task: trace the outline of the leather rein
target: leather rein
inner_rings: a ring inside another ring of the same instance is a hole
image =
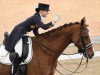
[[[82,44],[82,48],[80,49],[84,56],[84,53],[87,59],[86,61],[86,65],[83,71],[85,70],[88,64],[88,54],[87,49],[91,47],[92,47],[92,43],[91,43],[87,45],[86,46],[86,42],[84,38],[84,34],[82,32],[82,26],[80,24],[80,36]],[[46,48],[51,54],[49,55],[53,55],[58,53],[59,52],[55,51],[54,50],[49,48],[44,45],[38,40],[39,38],[39,36],[35,37],[37,38],[37,42],[38,42],[40,46]],[[80,68],[80,67],[82,63],[83,57],[83,55],[81,59],[81,60],[77,68],[75,68],[77,69],[73,71],[67,70],[68,71],[73,72],[69,74],[63,74],[57,70],[61,75],[72,75],[74,73],[81,73],[76,71]],[[59,62],[58,63],[62,66]],[[66,53],[65,55],[67,55]],[[75,52],[75,54],[76,54],[76,53]],[[73,53],[73,55],[74,55],[74,54]],[[72,59],[72,61],[73,61],[73,60]],[[81,70],[81,72],[82,72],[82,71]]]
[[[84,38],[84,34],[82,32],[82,26],[80,26],[80,37],[82,42],[82,46],[83,46],[80,50],[84,55],[85,53],[86,58],[88,58],[88,54],[87,49],[91,47],[92,47],[93,44],[91,43],[86,45],[86,42]]]

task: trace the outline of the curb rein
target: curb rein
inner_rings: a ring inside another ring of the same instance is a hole
[[[80,37],[82,42],[82,46],[84,46],[80,49],[78,49],[82,52],[80,53],[84,53],[82,54],[86,56],[86,58],[88,58],[88,54],[87,49],[91,47],[93,44],[91,43],[87,45],[86,44],[84,37],[83,39],[84,35],[82,32],[82,26],[80,26]]]
[[[80,26],[80,37],[82,42],[82,46],[84,46],[80,49],[78,49],[82,51],[80,52],[84,54],[83,55],[85,55],[87,59],[86,61],[86,65],[83,71],[85,70],[88,64],[88,55],[87,48],[90,48],[92,45],[92,43],[91,43],[87,45],[86,44],[84,37],[83,39],[84,35],[83,37],[84,34],[82,32],[82,26]],[[81,60],[77,68],[75,69],[77,70],[71,71],[69,70],[69,72],[73,72],[69,74],[63,74],[56,69],[58,73],[60,73],[62,75],[72,75],[74,73],[81,73],[76,71],[80,68],[80,67],[82,63],[83,57],[83,56],[82,56]],[[36,36],[37,41],[40,45],[41,46],[49,50],[49,52],[51,52],[53,53],[49,55],[53,55],[57,53],[57,52],[49,48],[44,45],[38,40],[39,38],[39,36]],[[59,62],[58,63],[61,65]],[[65,55],[67,55],[66,53]],[[68,71],[67,69],[66,70]],[[82,71],[81,70],[81,72],[82,72]]]

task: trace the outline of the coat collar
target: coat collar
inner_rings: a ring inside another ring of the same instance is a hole
[[[44,19],[41,14],[39,14],[41,18],[42,21]]]
[[[42,21],[44,19],[41,14],[37,13],[34,14],[38,16],[39,16]]]

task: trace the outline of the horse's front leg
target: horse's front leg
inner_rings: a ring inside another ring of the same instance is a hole
[[[55,63],[53,65],[50,75],[54,75],[56,70],[57,65],[57,61],[55,61]]]

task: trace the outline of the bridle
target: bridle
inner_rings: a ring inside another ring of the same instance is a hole
[[[86,42],[84,38],[85,35],[82,33],[82,26],[80,26],[80,37],[82,44],[82,48],[78,50],[82,52],[80,53],[83,53],[86,57],[87,58],[88,58],[88,54],[87,49],[91,47],[92,47],[93,44],[92,43],[88,44],[86,44]]]
[[[80,37],[79,37],[81,40],[82,44],[82,48],[78,50],[82,51],[81,52],[82,54],[83,52],[83,54],[86,58],[86,64],[83,70],[79,72],[77,72],[81,65],[82,65],[83,59],[83,55],[80,62],[77,68],[73,71],[69,70],[65,68],[58,62],[58,64],[66,70],[72,73],[68,74],[64,74],[57,70],[58,73],[62,75],[71,75],[75,73],[79,73],[83,72],[86,68],[88,64],[88,54],[87,49],[91,47],[92,47],[92,43],[86,45],[86,42],[84,38],[85,35],[82,33],[82,26],[80,24]],[[78,63],[75,62],[71,59],[76,65]],[[63,54],[66,55],[71,55],[69,54]],[[74,54],[70,54],[73,55],[74,55]],[[74,53],[76,54],[78,53]]]
[[[93,44],[92,43],[88,44],[86,44],[86,42],[84,38],[85,35],[82,33],[82,26],[80,24],[80,37],[79,37],[81,40],[82,44],[82,48],[81,48],[78,50],[82,52],[79,53],[83,53],[88,59],[88,54],[87,49],[91,47],[92,47]],[[58,52],[54,50],[49,48],[42,44],[39,40],[39,36],[36,36],[37,41],[41,47],[43,47],[47,49],[51,54],[52,55],[59,53]],[[78,41],[77,40],[77,42],[78,42]]]
[[[82,33],[82,26],[80,25],[80,38],[82,43],[82,48],[81,49],[79,49],[81,51],[81,53],[83,53],[83,55],[85,55],[86,58],[87,58],[87,60],[86,60],[86,65],[84,69],[83,72],[86,68],[88,64],[88,53],[87,50],[88,48],[92,47],[92,43],[89,44],[86,44],[86,42],[84,38],[84,34]],[[37,41],[39,44],[42,47],[46,48],[49,52],[51,52],[52,54],[57,54],[57,52],[52,49],[49,48],[44,45],[38,39],[39,39],[39,36],[36,37],[37,38]],[[73,73],[80,73],[80,72],[77,72],[78,69],[78,70],[82,63],[82,60],[83,60],[83,56],[82,56],[82,58],[80,63],[79,66],[76,69],[75,71],[71,71],[72,73],[71,74],[63,74],[57,70],[61,75],[72,75]],[[67,54],[66,54],[67,55]],[[67,71],[68,71],[68,70]],[[82,72],[82,71],[81,72]]]

